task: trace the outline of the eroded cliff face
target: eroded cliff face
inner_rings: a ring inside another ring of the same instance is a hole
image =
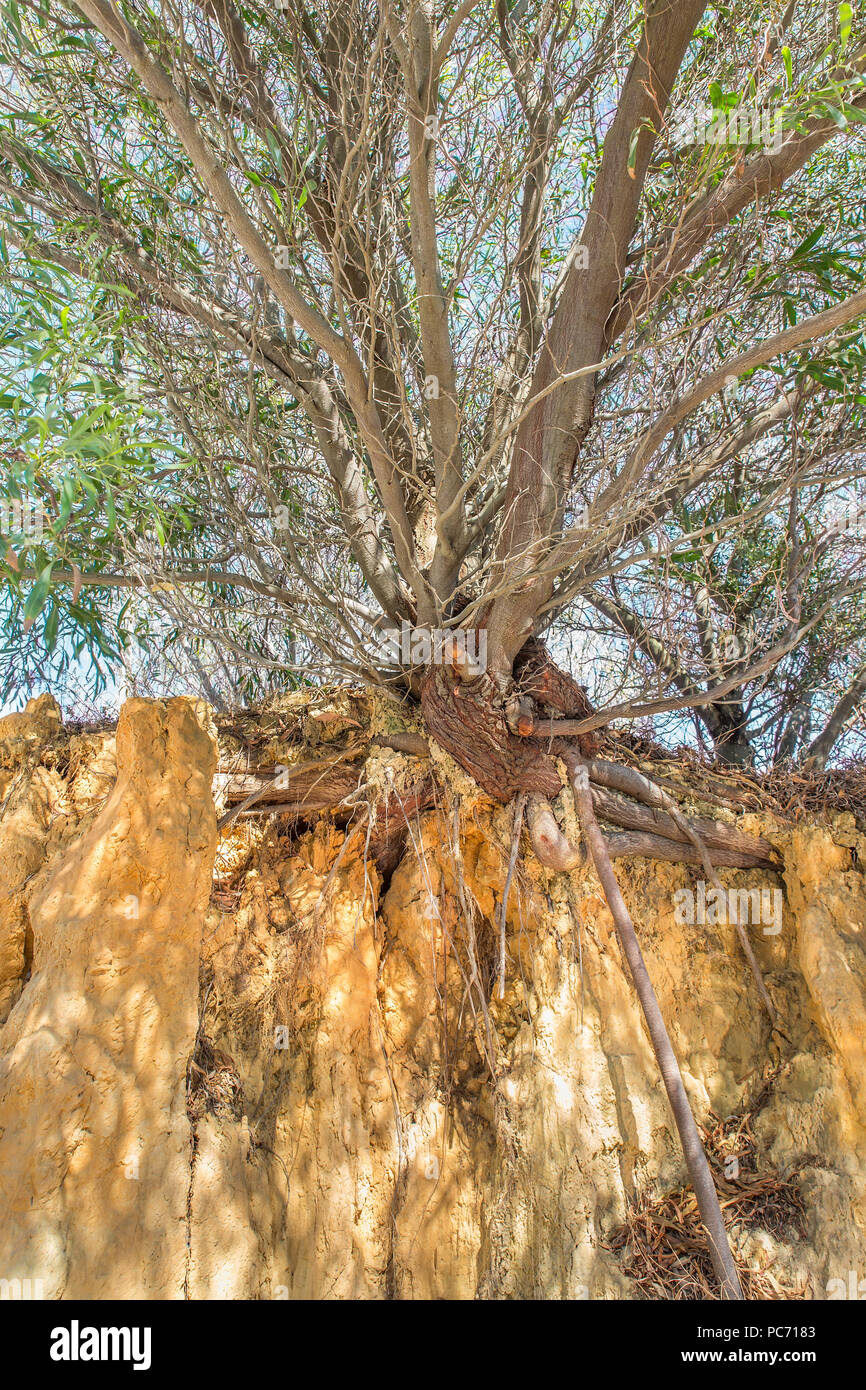
[[[188,701],[131,702],[123,709],[116,735],[117,777],[103,808],[68,839],[61,837],[75,811],[58,799],[58,844],[45,867],[17,898],[9,930],[16,929],[18,912],[28,916],[33,945],[29,979],[11,988],[21,996],[3,1027],[0,1063],[0,1167],[3,1191],[2,1266],[5,1278],[40,1280],[46,1297],[182,1297],[186,1268],[190,1148],[185,1075],[198,1024],[197,994],[202,925],[210,892],[216,830],[211,789],[216,747],[202,715]]]
[[[287,835],[276,821],[235,823],[218,836],[213,796],[217,738],[206,707],[185,700],[127,703],[114,733],[62,737],[56,705],[45,698],[0,724],[0,1011],[0,1279],[40,1280],[46,1298],[638,1297],[666,1292],[635,1283],[614,1237],[634,1206],[683,1186],[685,1171],[656,1067],[608,912],[591,869],[551,875],[525,850],[508,902],[506,994],[498,998],[498,915],[510,842],[510,817],[455,777],[436,808],[415,818],[404,854],[387,881],[367,855],[364,827],[349,838],[329,818]],[[821,1298],[866,1273],[866,841],[849,814],[791,824],[751,814],[739,823],[770,838],[785,859],[782,876],[722,870],[726,885],[785,889],[781,922],[751,933],[780,1021],[773,1031],[731,927],[681,923],[674,894],[698,877],[685,867],[639,861],[616,865],[698,1118],[712,1129],[717,1118],[752,1113],[738,1129],[750,1178],[771,1174],[800,1195],[802,1229],[762,1229],[760,1215],[733,1231],[740,1258],[786,1296]]]

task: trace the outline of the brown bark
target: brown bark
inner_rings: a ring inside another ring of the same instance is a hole
[[[287,788],[276,789],[272,775],[260,778],[254,773],[232,780],[228,788],[229,800],[238,798],[243,787],[262,790],[262,796],[244,810],[234,809],[239,819],[265,815],[278,815],[284,827],[314,819],[319,813],[332,811],[338,820],[345,820],[350,811],[348,806],[340,817],[340,806],[358,789],[360,765],[327,769],[316,782],[308,774]],[[391,874],[404,852],[410,821],[436,802],[436,789],[432,777],[422,777],[406,794],[393,792],[372,806],[370,831],[363,845],[364,851],[385,875]]]
[[[509,727],[508,710],[492,703],[490,685],[482,680],[462,685],[448,667],[432,667],[422,683],[422,706],[428,731],[491,798],[505,804],[522,792],[530,794],[534,821],[550,830],[556,825],[551,815],[544,817],[543,802],[559,794],[562,783],[555,759],[565,748],[557,740],[548,747],[515,735]],[[701,863],[694,836],[710,850],[718,865],[726,867],[776,867],[777,857],[770,842],[722,822],[703,818],[690,818],[687,826],[647,789],[653,786],[637,770],[592,757],[588,763],[594,809],[603,820],[636,834],[610,836],[611,857],[638,855],[688,863]],[[357,747],[288,769],[279,779],[270,765],[232,772],[222,764],[223,790],[232,816],[278,813],[298,822],[345,803],[363,782],[363,747]],[[589,708],[583,688],[555,666],[540,642],[531,642],[516,666],[520,690],[564,713]],[[430,803],[432,782],[422,778],[413,792],[411,809],[403,813],[397,803],[374,809],[374,827],[395,817],[401,827],[408,816]],[[418,733],[375,735],[369,743],[419,757],[429,758],[428,741]],[[576,851],[564,843],[555,850],[535,834],[536,853],[551,868],[572,867]],[[377,850],[393,837],[375,831],[370,837]],[[581,747],[583,757],[595,750]]]
[[[392,793],[375,807],[373,813],[373,823],[367,846],[367,852],[383,874],[388,875],[394,870],[402,857],[407,841],[410,822],[422,812],[436,803],[436,788],[431,777],[422,779],[406,796]]]
[[[585,855],[582,846],[573,846],[560,829],[556,821],[550,804],[540,797],[530,796],[526,808],[526,819],[532,845],[538,859],[546,867],[560,872],[572,870],[584,861]]]
[[[695,849],[703,870],[708,878],[718,890],[725,892],[697,823],[686,819],[671,795],[634,768],[621,768],[612,764],[599,760],[590,766],[590,778],[594,770],[614,786],[618,785],[627,790],[640,801],[653,808],[667,812],[679,830]],[[760,966],[743,925],[737,921],[736,928],[742,950],[748,962],[764,1005],[772,1022],[776,1022],[775,1010],[764,980]]]
[[[514,678],[521,692],[549,710],[571,718],[582,719],[594,714],[595,710],[588,700],[585,687],[580,685],[566,672],[556,665],[550,657],[544,642],[532,637],[524,646],[516,658],[514,668]]]
[[[229,806],[239,816],[278,811],[294,820],[311,818],[320,812],[333,808],[358,789],[362,765],[356,762],[333,766],[324,761],[320,766],[310,765],[281,785],[281,777],[274,774],[274,768],[253,769],[241,774],[217,773],[218,787],[221,781]],[[258,793],[247,809],[242,811],[237,806]],[[231,809],[222,822],[227,822]]]
[[[621,827],[660,836],[682,845],[689,844],[689,838],[670,814],[651,807],[639,805],[625,797],[597,786],[592,786],[593,809],[601,818]],[[772,845],[761,837],[752,835],[720,822],[698,817],[689,817],[689,824],[716,858],[718,851],[729,851],[751,860],[756,866],[774,867],[778,861]]]
[[[540,793],[549,797],[557,795],[561,789],[561,779],[553,759],[536,744],[513,735],[508,728],[504,712],[492,704],[487,683],[482,680],[469,685],[460,685],[448,669],[433,666],[422,683],[421,700],[425,723],[431,735],[477,782],[482,789],[495,800],[506,803],[521,791]]]
[[[675,863],[701,864],[701,854],[693,844],[679,842],[644,831],[621,831],[607,834],[604,838],[611,859],[631,857],[653,858]],[[746,853],[729,849],[713,850],[713,859],[718,867],[751,868],[767,867],[766,862]]]
[[[539,400],[520,425],[515,438],[493,580],[495,585],[507,583],[510,589],[495,599],[488,617],[489,653],[492,674],[501,682],[509,677],[515,657],[529,636],[538,611],[553,591],[554,573],[544,564],[550,540],[560,532],[564,505],[576,458],[591,424],[595,389],[593,366],[602,358],[606,323],[621,291],[627,252],[658,130],[688,43],[705,7],[701,0],[658,0],[646,7],[643,31],[605,140],[602,161],[582,236],[589,271],[576,265],[571,270],[546,339],[541,348],[529,395]],[[634,150],[629,154],[634,132],[638,132]],[[564,374],[572,379],[555,387]]]

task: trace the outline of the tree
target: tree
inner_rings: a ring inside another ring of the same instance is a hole
[[[697,697],[692,711],[699,740],[712,748],[721,762],[770,765],[805,758],[814,734],[824,762],[846,729],[859,697],[866,614],[863,610],[863,503],[843,485],[821,481],[807,506],[794,487],[786,517],[768,510],[768,500],[757,491],[745,496],[742,477],[734,487],[725,479],[699,507],[677,510],[660,545],[638,550],[633,564],[587,592],[592,625],[628,643],[628,653],[615,664],[620,672],[634,670],[636,656],[645,671],[635,682],[644,696],[653,674],[659,695],[670,685],[685,697]],[[798,477],[815,485],[815,449],[809,449],[798,465]],[[704,697],[740,672],[752,673],[714,701]],[[829,682],[840,688],[838,715],[825,693]],[[826,462],[838,468],[838,450],[832,449]],[[729,536],[730,518],[736,518],[735,535]],[[748,526],[740,524],[743,512],[752,519]]]
[[[0,160],[7,293],[17,305],[4,334],[7,499],[46,498],[47,523],[36,535],[12,526],[3,569],[10,609],[62,664],[71,639],[110,659],[132,641],[182,643],[214,691],[345,674],[395,685],[420,702],[427,731],[493,798],[527,808],[537,852],[555,865],[570,857],[545,802],[562,788],[554,754],[567,755],[583,823],[631,962],[634,947],[586,785],[617,778],[596,759],[592,731],[608,722],[538,639],[589,600],[621,624],[612,579],[648,536],[718,502],[741,459],[781,459],[779,476],[748,477],[796,540],[833,459],[820,450],[807,488],[789,439],[825,402],[853,436],[866,291],[845,259],[807,260],[816,204],[858,192],[866,46],[854,35],[851,5],[581,4],[411,0],[282,0],[277,9],[227,0],[9,2]],[[656,789],[632,783],[619,789],[649,804],[643,850],[707,858],[701,836]],[[670,669],[668,705],[718,711],[759,672],[742,663],[699,696]],[[723,1286],[733,1297],[738,1285],[691,1130],[685,1137]],[[671,571],[672,615],[686,598],[701,617],[700,575],[719,561],[703,524],[695,564]],[[764,672],[811,632],[799,600],[785,634],[759,658]],[[691,1120],[636,965],[679,1123]],[[389,635],[403,627],[434,634],[419,662]],[[724,544],[741,554],[749,518],[728,514]],[[643,708],[632,695],[617,715]]]

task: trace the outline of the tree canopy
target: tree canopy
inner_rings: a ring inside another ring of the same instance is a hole
[[[626,716],[655,712],[679,738],[691,719],[698,738],[724,757],[823,761],[857,732],[866,665],[863,583],[864,149],[866,38],[852,4],[650,2],[281,0],[273,7],[222,0],[6,2],[3,7],[0,167],[2,337],[4,698],[14,699],[43,684],[72,689],[79,659],[89,660],[94,693],[124,666],[151,689],[195,689],[223,706],[301,681],[360,679],[418,692],[419,670],[396,658],[387,634],[402,627],[484,632],[493,698],[506,698],[515,662],[530,636],[542,637],[600,704]]]

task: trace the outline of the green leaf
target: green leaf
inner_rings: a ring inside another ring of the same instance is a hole
[[[847,128],[847,122],[843,111],[838,107],[828,102],[824,102],[823,107],[826,113],[838,128],[843,129]]]
[[[51,607],[44,628],[44,639],[49,652],[53,651],[56,641],[59,622],[59,610],[56,603],[52,601]]]
[[[38,579],[32,586],[24,605],[23,614],[25,624],[29,627],[42,610],[50,594],[52,561],[41,573]]]
[[[268,127],[265,132],[265,136],[272,159],[281,177],[285,178],[282,154],[279,143],[276,138],[272,129]]]
[[[60,507],[57,519],[53,528],[54,533],[59,534],[64,528],[70,519],[74,496],[74,485],[71,477],[67,476],[63,478],[61,486]]]
[[[784,45],[781,51],[785,69],[787,80],[789,87],[793,85],[792,57],[790,48]]]
[[[709,94],[711,103],[714,109],[725,111],[732,110],[740,104],[740,96],[736,91],[725,92],[717,81],[709,84]]]
[[[825,230],[827,224],[821,224],[804,238],[802,242],[797,246],[792,254],[792,259],[801,258],[817,243]]]
[[[671,555],[671,560],[675,563],[679,564],[692,563],[698,561],[701,557],[700,552],[693,549],[677,552]]]
[[[853,17],[853,6],[849,3],[841,3],[838,8],[840,31],[840,43],[843,51],[847,48],[851,33]]]

